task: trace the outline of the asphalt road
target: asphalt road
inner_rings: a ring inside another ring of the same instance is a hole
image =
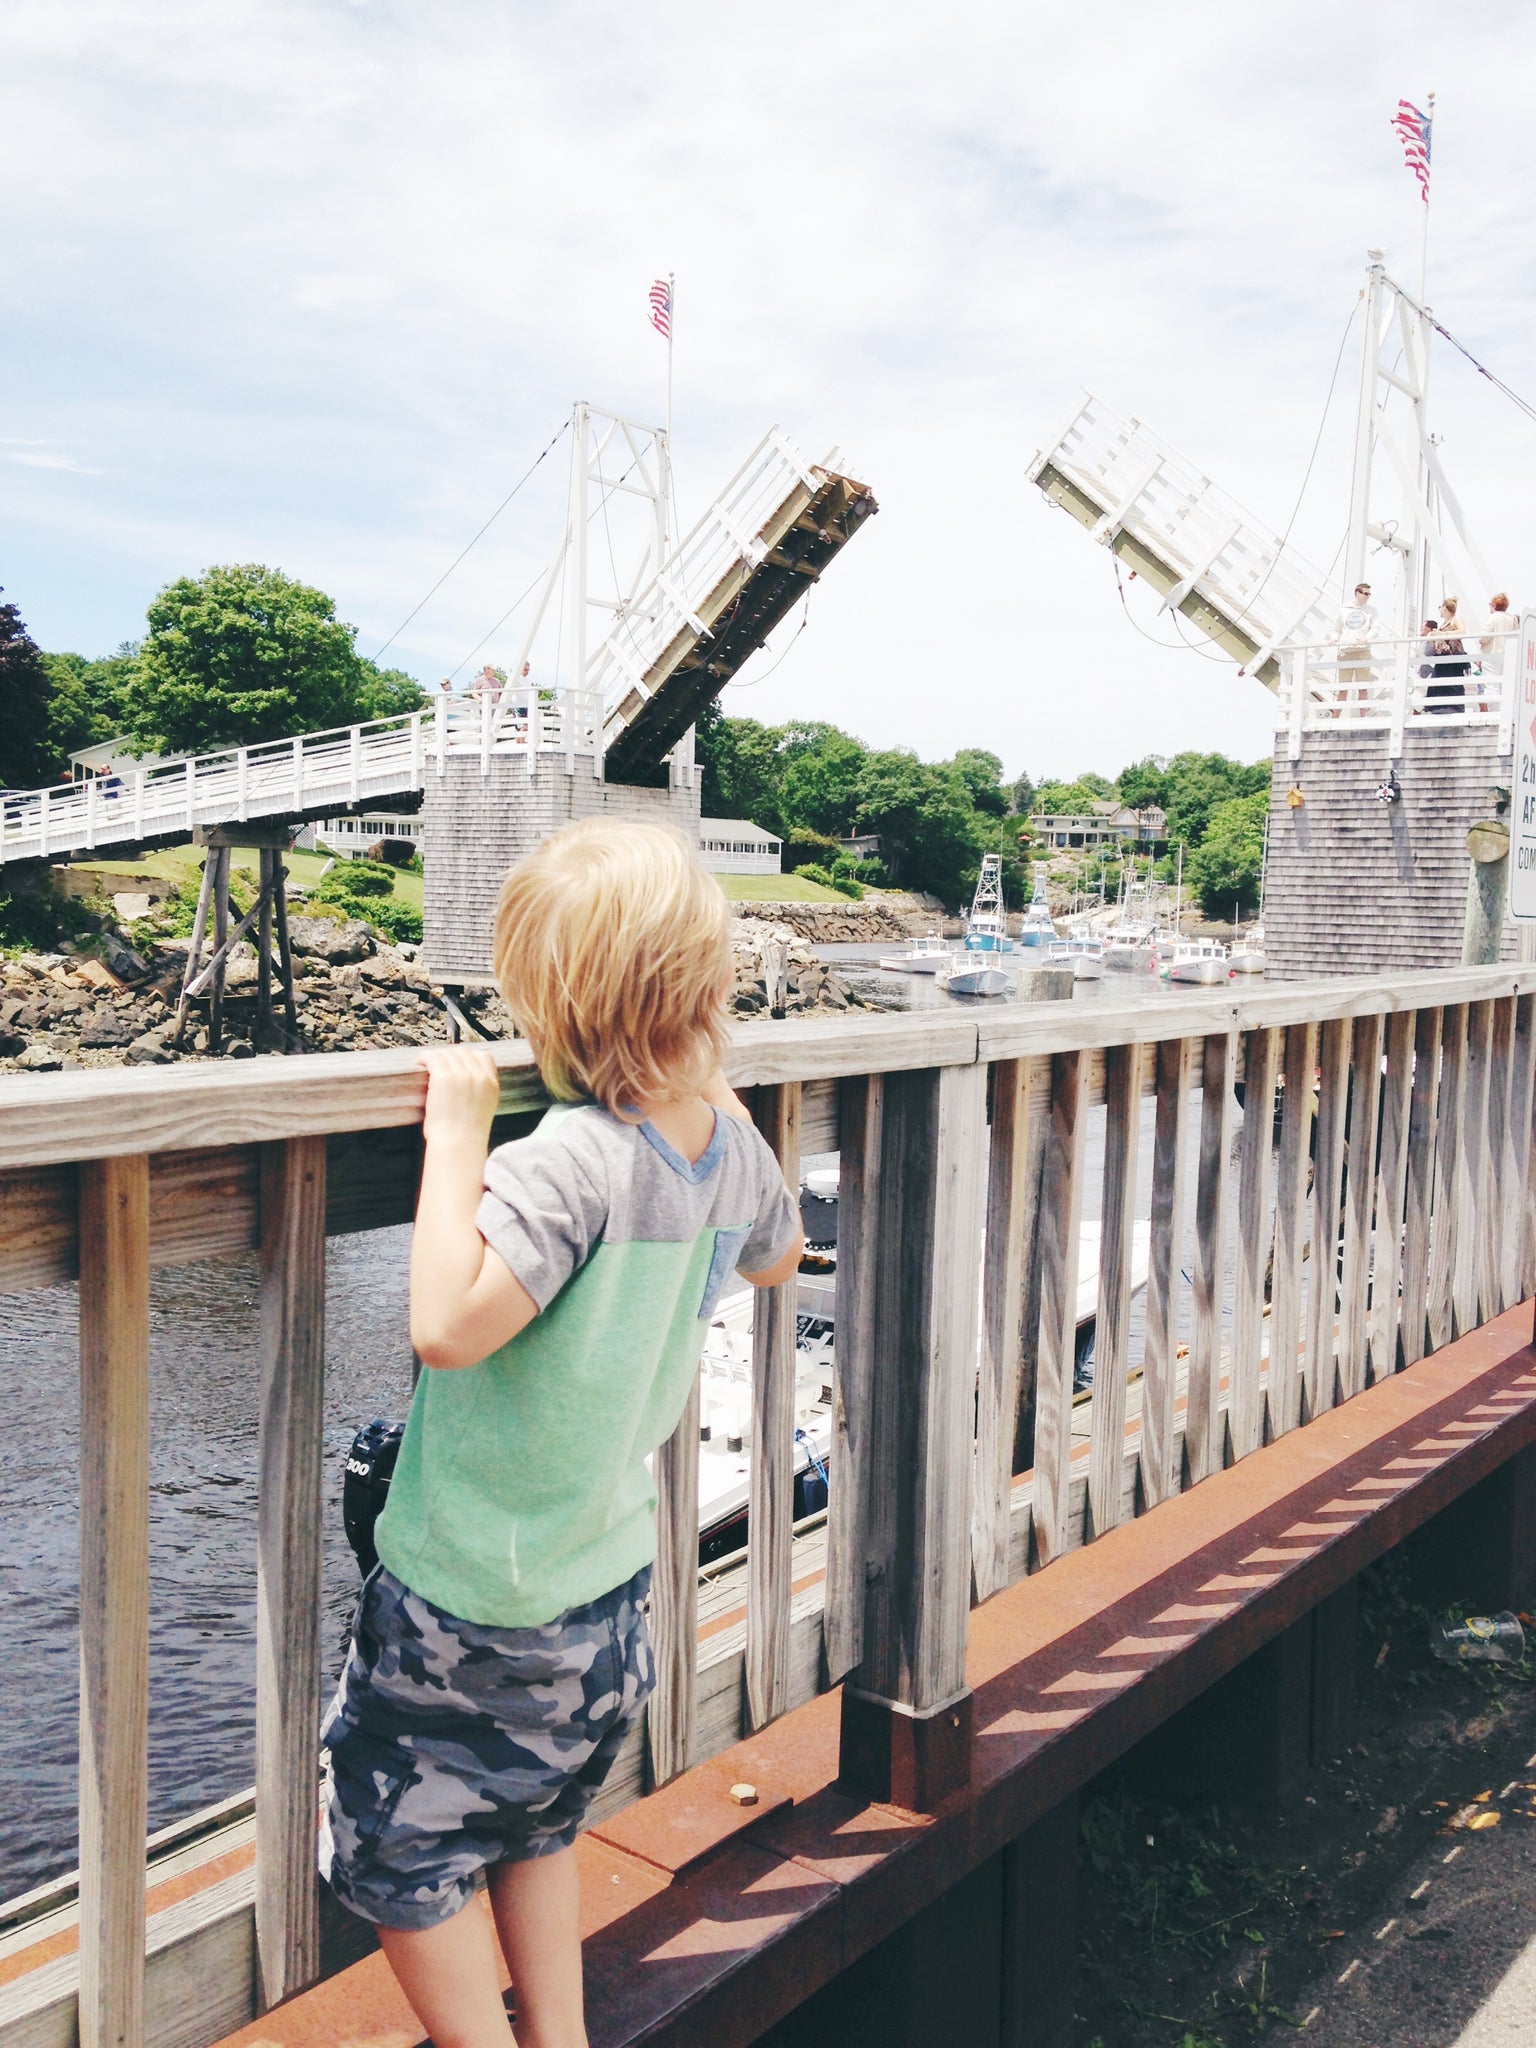
[[[1536,2048],[1536,1765],[1529,1719],[1521,1714],[1502,1740],[1495,1738],[1486,1749],[1487,1795],[1452,1813],[1430,1849],[1398,1876],[1374,1926],[1357,1925],[1335,1945],[1327,1969],[1293,2005],[1305,2041],[1321,2048]],[[1275,2026],[1264,2038],[1265,2048],[1297,2043],[1295,2023]],[[1470,1825],[1493,1813],[1497,1822]]]

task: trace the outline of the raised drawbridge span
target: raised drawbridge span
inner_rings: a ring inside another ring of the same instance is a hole
[[[813,465],[775,427],[764,438],[691,531],[672,548],[657,545],[632,590],[611,606],[612,622],[568,680],[543,688],[519,676],[499,694],[441,699],[426,711],[130,769],[115,775],[0,798],[0,864],[155,843],[234,823],[316,818],[421,792],[454,756],[527,755],[531,775],[543,755],[615,781],[639,779],[658,768],[697,718],[877,507],[870,490],[836,468],[837,456]],[[577,407],[578,443],[584,452],[593,417],[662,445],[661,434]],[[586,515],[568,523],[564,549],[584,542]]]

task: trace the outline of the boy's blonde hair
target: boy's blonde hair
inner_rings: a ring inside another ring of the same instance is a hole
[[[729,911],[723,892],[679,832],[659,823],[597,818],[564,826],[508,873],[494,920],[493,965],[498,984],[520,1029],[529,1039],[545,1083],[556,1100],[593,1099],[616,1111],[699,1087],[718,1061],[726,1043],[725,993],[730,966]]]

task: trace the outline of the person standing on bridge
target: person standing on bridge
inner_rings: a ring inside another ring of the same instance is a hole
[[[1374,681],[1374,670],[1369,664],[1372,641],[1379,632],[1379,618],[1371,602],[1371,586],[1363,581],[1356,585],[1352,602],[1340,611],[1335,628],[1338,663],[1339,704],[1341,708],[1349,702],[1351,688],[1356,688],[1361,705],[1369,701],[1368,685]]]
[[[655,1681],[644,1608],[656,1542],[656,1492],[646,1462],[679,1424],[718,1298],[734,1269],[754,1286],[777,1286],[795,1272],[803,1243],[795,1197],[720,1069],[732,972],[727,903],[690,846],[666,826],[603,819],[566,826],[507,876],[494,924],[496,977],[556,1104],[533,1134],[486,1153],[500,1088],[492,1052],[465,1046],[428,1051],[424,1160],[410,1275],[411,1339],[423,1366],[376,1541],[380,1562],[363,1587],[348,1662],[322,1736],[330,1754],[320,1865],[341,1902],[376,1924],[385,1954],[435,2048],[506,2048],[513,2038],[501,1996],[491,1925],[470,1903],[481,1872],[514,1991],[522,2048],[585,2048],[575,1833]]]

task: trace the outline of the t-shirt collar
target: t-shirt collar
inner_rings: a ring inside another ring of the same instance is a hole
[[[691,1183],[698,1184],[707,1179],[719,1163],[725,1148],[725,1131],[722,1113],[715,1107],[713,1132],[704,1153],[695,1162],[690,1162],[647,1120],[638,1125],[640,1134],[672,1169]]]

